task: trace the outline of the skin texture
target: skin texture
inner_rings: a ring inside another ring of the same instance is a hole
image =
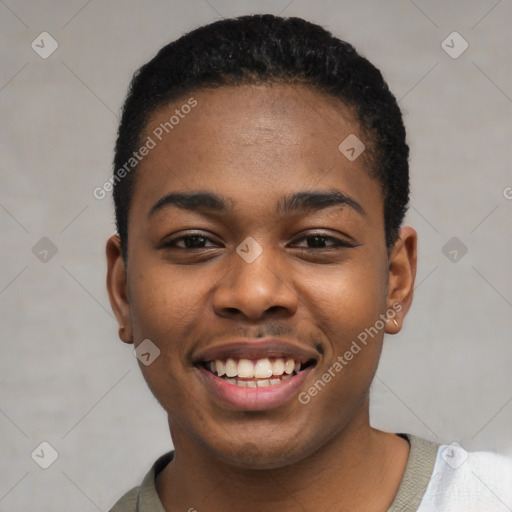
[[[382,190],[379,183],[369,175],[371,142],[365,138],[350,107],[305,86],[268,85],[227,87],[193,92],[198,104],[140,163],[129,216],[128,259],[124,266],[117,235],[108,240],[106,249],[108,266],[107,286],[112,307],[121,326],[120,339],[136,346],[147,338],[160,348],[161,354],[150,366],[139,364],[147,383],[167,413],[176,457],[157,478],[157,489],[166,510],[224,511],[242,504],[245,511],[278,510],[386,510],[397,491],[409,453],[408,443],[400,437],[371,428],[369,420],[369,389],[379,361],[384,333],[397,333],[411,304],[416,268],[417,233],[410,227],[401,228],[399,239],[388,253],[385,243]],[[192,361],[200,350],[242,337],[258,338],[267,336],[287,340],[316,354],[316,364],[293,397],[278,407],[255,411],[234,410],[214,398]],[[359,335],[397,302],[402,308],[390,322],[306,405],[296,398],[326,372]],[[279,217],[275,205],[285,195],[300,191],[337,189],[362,205],[364,214],[347,205]],[[170,206],[149,217],[149,209],[167,193],[197,191],[215,192],[232,200],[233,213],[193,212]],[[367,145],[368,150],[351,162],[337,148],[349,134],[354,134]],[[256,240],[264,252],[250,264],[240,257],[235,249],[249,236]],[[183,98],[158,110],[148,122],[146,136],[189,98]],[[197,234],[206,237],[188,249],[180,236]],[[314,239],[316,234],[350,243],[351,247],[336,247],[333,239]],[[162,247],[163,241],[176,240],[177,247]]]

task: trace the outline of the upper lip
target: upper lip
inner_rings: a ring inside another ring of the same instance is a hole
[[[292,358],[296,362],[305,363],[312,360],[317,360],[319,355],[317,351],[309,347],[300,346],[293,342],[272,338],[254,339],[244,338],[217,345],[208,347],[197,352],[193,359],[195,364],[216,360],[224,360],[229,358],[240,359],[285,358]]]

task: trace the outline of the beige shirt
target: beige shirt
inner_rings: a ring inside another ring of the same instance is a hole
[[[398,434],[410,442],[410,451],[406,467],[397,493],[393,502],[387,512],[416,512],[424,495],[432,475],[439,447],[438,444],[425,440],[409,434]],[[174,452],[168,452],[157,460],[144,478],[140,486],[133,488],[124,495],[120,499],[109,512],[166,512],[158,496],[155,485],[155,478],[173,458]]]

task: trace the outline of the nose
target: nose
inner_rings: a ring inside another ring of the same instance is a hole
[[[297,293],[293,289],[290,273],[291,269],[286,269],[286,263],[273,251],[269,248],[265,248],[259,256],[252,262],[247,261],[234,251],[231,268],[214,289],[212,298],[213,308],[216,314],[223,317],[244,317],[255,321],[271,311],[276,315],[291,316],[296,312],[298,303]]]

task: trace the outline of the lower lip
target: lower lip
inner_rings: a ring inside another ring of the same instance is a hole
[[[201,377],[209,389],[215,396],[219,400],[226,405],[237,410],[254,411],[260,411],[274,408],[280,406],[295,395],[298,389],[305,380],[312,367],[308,367],[296,375],[278,384],[260,388],[251,388],[238,386],[234,384],[229,383],[222,378],[215,375],[202,367],[198,367],[199,373]]]

